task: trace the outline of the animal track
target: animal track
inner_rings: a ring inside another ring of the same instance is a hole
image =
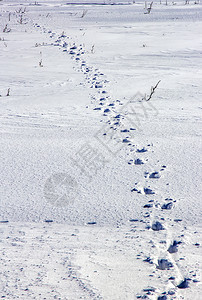
[[[123,126],[124,115],[118,112],[118,106],[122,105],[121,100],[112,101],[111,97],[108,96],[107,87],[108,81],[105,77],[105,75],[98,70],[90,66],[85,58],[86,51],[83,45],[78,45],[72,41],[70,37],[67,36],[63,33],[56,38],[56,34],[48,29],[48,33],[51,39],[56,39],[51,45],[61,48],[64,53],[64,55],[69,54],[72,60],[74,60],[77,65],[77,70],[85,75],[85,84],[95,91],[96,96],[92,96],[92,103],[94,106],[93,110],[103,114],[104,118],[108,118],[111,114],[111,118],[108,124],[111,125],[111,129],[119,131],[121,137],[120,141],[130,148],[132,154],[135,150],[141,158],[133,158],[128,161],[128,164],[140,168],[144,168],[144,164],[149,160],[141,157],[144,153],[148,152],[149,145],[136,149],[131,141],[131,131],[135,132],[136,128],[127,126]],[[167,248],[164,252],[171,256],[169,260],[160,258],[158,259],[157,270],[163,271],[170,270],[170,268],[178,268],[172,256],[172,255],[178,251],[178,246],[181,242],[174,240]],[[143,205],[144,210],[148,210],[143,217],[155,219],[155,209],[160,206],[162,213],[172,209],[175,201],[171,199],[165,199],[166,202],[158,204],[153,199]],[[134,188],[131,189],[131,192],[136,192],[145,196],[156,195],[156,193],[148,184],[138,184],[136,183]],[[147,181],[151,182],[161,178],[161,172],[165,171],[166,167],[165,165],[159,166],[160,171],[155,171],[145,172],[143,176]],[[158,221],[154,220],[150,228],[155,232],[154,234],[162,234],[158,231],[167,231],[166,227]],[[159,300],[166,300],[168,295],[174,295],[176,291],[169,290],[168,293],[164,292],[157,296]],[[156,293],[156,289],[152,287],[148,287],[143,290],[145,294],[145,299],[149,297],[146,296]],[[180,289],[187,288],[188,286],[188,279],[185,278],[176,286]],[[152,265],[154,261],[148,256],[144,261]],[[137,219],[130,219],[130,223],[133,224],[137,222]],[[91,222],[87,223],[92,226],[95,222]],[[37,24],[33,25],[38,28],[41,27]],[[137,297],[138,298],[144,299],[142,295]],[[128,136],[123,136],[125,132]],[[103,136],[107,134],[103,132]]]

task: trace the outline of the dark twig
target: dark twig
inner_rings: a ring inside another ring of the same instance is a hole
[[[150,14],[152,8],[153,2],[153,0],[150,4],[149,8],[145,8],[147,9],[147,13],[146,11],[145,14]]]
[[[144,100],[149,101],[151,99],[156,89],[161,81],[160,79],[154,87],[151,87],[151,92],[148,98]]]
[[[87,14],[88,10],[83,10],[81,17],[82,18]]]

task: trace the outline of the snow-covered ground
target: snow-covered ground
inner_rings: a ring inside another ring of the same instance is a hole
[[[201,140],[202,24],[202,6],[196,1],[191,1],[186,6],[184,1],[154,2],[150,13],[146,10],[144,1],[124,1],[56,0],[32,1],[2,0],[0,4],[0,164],[1,168],[0,191],[0,248],[1,252],[0,287],[0,297],[6,299],[161,299],[201,299],[201,269],[200,264],[201,222]]]

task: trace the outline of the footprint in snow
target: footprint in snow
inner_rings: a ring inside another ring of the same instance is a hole
[[[145,195],[152,195],[156,193],[151,189],[147,187],[141,188],[136,187],[138,188],[134,188],[130,191],[132,192],[136,191],[137,193]]]
[[[154,179],[159,179],[160,177],[160,176],[159,172],[152,172],[149,176],[149,178]]]
[[[148,195],[155,194],[155,193],[152,189],[148,188],[144,188],[144,190],[143,188],[144,194]]]
[[[173,206],[173,203],[171,202],[167,203],[166,203],[161,206],[161,209],[166,210],[171,210]]]
[[[158,296],[157,300],[167,300],[167,296],[165,295],[161,295],[163,296]]]
[[[143,147],[142,149],[137,149],[136,152],[141,153],[147,152],[148,150]]]
[[[144,164],[143,160],[142,160],[138,158],[138,160],[137,158],[134,162],[135,165],[140,165]]]
[[[177,248],[180,243],[181,245],[181,242],[178,242],[174,240],[173,242],[174,243],[170,245],[168,249],[168,252],[171,254],[176,253],[178,250],[178,248]]]
[[[127,139],[129,138],[125,138],[121,141],[124,143],[129,143],[131,141]]]
[[[157,269],[161,270],[165,270],[169,269],[173,267],[173,264],[166,259],[159,259],[158,262]]]
[[[96,225],[98,223],[96,222],[92,221],[94,222],[87,222],[87,225]]]
[[[162,224],[158,221],[157,221],[153,223],[151,228],[153,229],[151,230],[157,231],[164,230],[164,228]]]
[[[188,288],[189,287],[189,283],[187,278],[186,278],[178,285],[176,286],[181,289]]]
[[[139,159],[134,159],[136,160],[130,159],[128,162],[129,165],[135,164],[136,165],[140,165],[144,164],[143,160]]]

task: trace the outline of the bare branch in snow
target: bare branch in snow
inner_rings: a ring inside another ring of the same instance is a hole
[[[146,14],[150,14],[152,8],[153,2],[153,0],[149,5],[148,9],[147,6],[147,2],[145,2],[145,9],[148,11],[144,13]]]
[[[156,89],[161,81],[160,79],[154,87],[152,85],[151,90],[149,97],[146,99],[144,100],[148,101],[151,100],[152,97]]]
[[[87,14],[88,10],[83,10],[81,17],[82,18]]]

